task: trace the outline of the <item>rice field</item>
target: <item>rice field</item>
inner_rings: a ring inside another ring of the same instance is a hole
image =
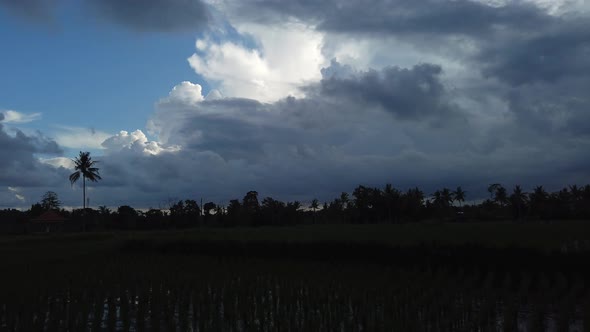
[[[258,247],[249,242],[240,247],[208,243],[206,253],[198,253],[204,247],[184,238],[174,243],[172,235],[164,241],[145,241],[154,234],[82,234],[0,240],[3,264],[0,288],[0,331],[472,331],[590,331],[590,290],[585,260],[561,269],[556,262],[566,256],[549,259],[542,269],[524,263],[522,268],[497,262],[506,252],[486,264],[450,263],[457,255],[453,254],[447,261],[437,263],[431,256],[413,255],[411,261],[381,260],[344,259],[348,247],[306,243],[294,247],[298,253],[307,246],[311,250],[295,256],[288,245],[276,246],[258,239]],[[374,248],[353,246],[354,250],[369,256]],[[230,252],[249,247],[259,248],[246,253]],[[273,251],[274,255],[260,255],[263,250]],[[311,257],[313,251],[323,251],[317,257]]]

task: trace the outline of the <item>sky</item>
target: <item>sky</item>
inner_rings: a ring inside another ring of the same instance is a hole
[[[582,0],[313,0],[0,0],[0,208],[27,208],[40,200],[45,191],[55,191],[66,208],[82,206],[81,184],[71,185],[72,161],[80,151],[90,151],[104,179],[87,187],[91,207],[130,205],[137,208],[164,208],[178,199],[204,200],[226,205],[230,199],[240,199],[250,190],[281,200],[328,201],[360,185],[383,187],[387,182],[402,190],[418,186],[428,195],[438,189],[462,187],[470,200],[486,197],[488,184],[501,183],[509,189],[518,184],[529,190],[539,184],[552,191],[568,185],[590,183],[590,5]]]

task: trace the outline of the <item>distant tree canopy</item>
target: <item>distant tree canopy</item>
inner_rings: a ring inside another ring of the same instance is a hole
[[[172,203],[168,209],[137,210],[124,204],[113,211],[103,205],[97,209],[79,209],[72,211],[60,210],[60,214],[72,221],[82,223],[90,229],[157,229],[199,227],[204,225],[225,227],[232,226],[246,226],[345,223],[399,223],[431,220],[465,222],[480,221],[513,220],[517,222],[533,222],[539,220],[590,220],[590,185],[581,186],[573,185],[554,192],[549,192],[541,185],[528,192],[518,185],[509,190],[500,184],[494,184],[488,187],[490,197],[482,202],[469,204],[465,202],[468,196],[460,186],[455,189],[443,188],[436,190],[431,194],[426,194],[417,187],[403,191],[388,184],[382,188],[359,185],[351,193],[343,192],[331,201],[320,202],[316,198],[304,205],[299,201],[285,202],[267,196],[259,202],[258,191],[248,191],[242,199],[232,199],[226,207],[209,201],[201,207],[192,199],[182,200]],[[7,210],[0,211],[0,219],[15,220],[28,220],[50,209],[57,210],[61,205],[55,192],[47,192],[40,203],[34,204],[29,211]]]

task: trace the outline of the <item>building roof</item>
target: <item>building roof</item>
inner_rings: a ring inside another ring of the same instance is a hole
[[[33,222],[63,222],[67,220],[68,219],[62,216],[57,212],[55,211],[46,211],[38,217],[30,220]]]

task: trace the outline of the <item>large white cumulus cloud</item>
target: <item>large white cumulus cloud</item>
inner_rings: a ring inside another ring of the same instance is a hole
[[[238,26],[240,34],[255,37],[256,47],[251,47],[235,41],[216,41],[211,38],[204,38],[196,41],[196,52],[188,60],[191,67],[198,73],[212,83],[217,83],[222,93],[227,96],[254,99],[265,102],[272,102],[288,95],[302,96],[298,87],[311,81],[315,81],[320,78],[319,71],[326,61],[321,53],[322,39],[322,34],[315,31],[308,26],[296,23],[272,27],[251,23]]]

